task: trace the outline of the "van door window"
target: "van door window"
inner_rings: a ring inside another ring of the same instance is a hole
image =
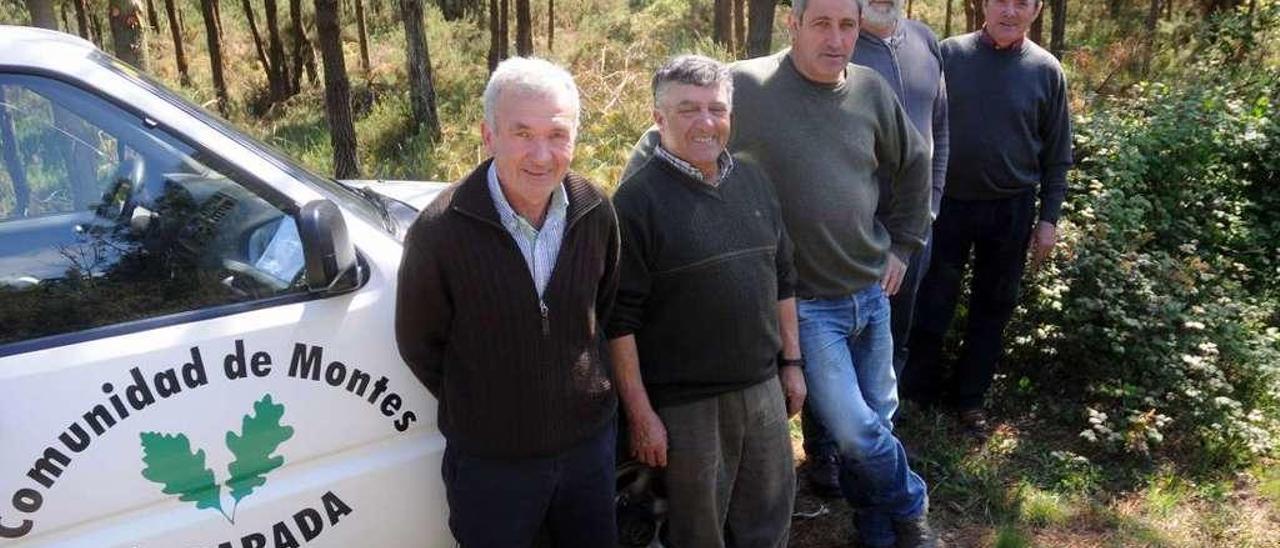
[[[227,174],[234,172],[151,124],[71,85],[43,78],[23,75],[0,75],[0,327],[0,345],[109,325],[305,291],[302,281],[304,259],[292,205],[257,193]]]

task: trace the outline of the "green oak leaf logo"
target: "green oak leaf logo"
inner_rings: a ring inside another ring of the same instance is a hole
[[[293,436],[294,430],[291,426],[279,424],[285,409],[283,405],[274,403],[270,394],[266,394],[253,405],[253,413],[244,415],[239,433],[228,431],[226,435],[226,446],[236,458],[227,466],[230,477],[225,483],[233,500],[230,515],[224,510],[221,497],[221,485],[216,481],[215,474],[205,463],[206,453],[202,448],[193,452],[188,437],[182,433],[175,434],[152,432],[140,433],[144,467],[141,473],[144,478],[162,485],[164,494],[178,495],[181,501],[194,502],[197,509],[215,509],[233,524],[238,503],[267,481],[266,475],[286,462],[282,455],[273,455],[279,445]]]

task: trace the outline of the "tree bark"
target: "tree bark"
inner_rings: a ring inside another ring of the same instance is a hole
[[[160,34],[159,23],[159,17],[154,4],[154,0],[146,0],[146,9],[149,23],[153,34]]]
[[[318,79],[313,46],[308,38],[303,24],[301,0],[291,0],[290,5],[293,42],[293,74],[291,80],[291,89],[295,92],[300,91],[302,74],[305,67],[309,83],[316,86]]]
[[[1053,16],[1051,32],[1051,38],[1050,51],[1056,57],[1061,59],[1066,47],[1065,38],[1067,7],[1067,0],[1052,0]]]
[[[554,0],[548,0],[548,52],[554,51],[555,12],[555,5]]]
[[[175,60],[180,80],[180,84],[185,87],[190,87],[192,84],[189,74],[182,31],[181,22],[177,12],[178,8],[175,4],[173,0],[165,0],[165,6],[166,12],[169,22],[169,27],[174,47]]]
[[[944,38],[951,36],[952,32],[953,0],[946,0],[945,9]]]
[[[67,3],[61,3],[58,10],[61,23],[61,27],[66,32],[70,33],[72,27],[69,20],[67,10]]]
[[[144,72],[148,71],[147,48],[147,32],[142,20],[143,8],[139,0],[109,0],[108,14],[113,40],[113,49],[116,56],[121,60]]]
[[[73,6],[77,22],[78,34],[83,38],[87,40],[92,40],[92,34],[88,18],[87,11],[86,0],[73,0]]]
[[[499,36],[500,28],[498,0],[489,0],[489,31],[490,43],[487,60],[489,71],[491,74],[501,60],[500,53],[500,43]]]
[[[407,44],[407,71],[410,87],[410,99],[416,130],[421,131],[425,129],[433,142],[438,142],[441,136],[436,107],[436,100],[430,56],[423,18],[423,0],[400,0],[400,7]]]
[[[732,0],[714,0],[713,33],[713,40],[718,44],[723,46],[727,49],[732,49]]]
[[[749,0],[750,15],[749,20],[747,51],[748,57],[756,57],[766,55],[771,51],[772,28],[775,14],[775,0]]]
[[[368,37],[364,9],[362,0],[354,0],[355,6],[355,15],[357,26],[359,50],[360,54],[361,69],[365,73],[366,79],[368,79],[371,66],[368,49]]]
[[[2,105],[8,104],[4,89],[0,86],[0,145],[2,145],[3,158],[11,183],[14,196],[14,208],[9,217],[25,217],[29,214],[30,194],[30,187],[27,180],[25,168],[20,158],[14,125],[7,108]]]
[[[746,0],[732,0],[733,12],[733,42],[734,46],[733,50],[735,57],[741,58],[745,55],[746,45]]]
[[[332,147],[335,177],[342,179],[359,178],[359,168],[356,150],[357,145],[352,113],[350,86],[343,55],[337,0],[315,0],[315,10],[318,40],[323,65],[326,109]]]
[[[516,0],[516,47],[517,55],[524,57],[532,56],[533,51],[530,6],[530,0]]]
[[[913,18],[913,14],[914,0],[908,0],[907,5],[907,10],[906,14],[907,18]]]
[[[257,26],[256,21],[255,14],[250,0],[242,0],[242,5],[254,44],[257,57],[261,67],[269,82],[271,81],[274,68],[268,59],[261,35]]]
[[[271,67],[271,71],[268,76],[273,101],[280,102],[292,95],[292,87],[289,82],[289,74],[279,22],[277,0],[265,0],[264,5],[265,19],[268,35],[268,57]]]
[[[499,62],[506,59],[510,56],[509,41],[510,34],[509,31],[509,0],[500,0],[500,23]]]
[[[30,16],[31,26],[39,27],[54,30],[59,30],[56,18],[53,0],[24,0]]]
[[[228,115],[229,97],[223,71],[223,64],[221,42],[221,29],[218,0],[201,0],[201,8],[206,30],[207,45],[210,58],[211,71],[216,95],[216,107],[220,114],[225,117]]]
[[[89,15],[93,31],[93,40],[100,49],[105,49],[106,39],[105,32],[104,32],[101,18],[97,13]]]

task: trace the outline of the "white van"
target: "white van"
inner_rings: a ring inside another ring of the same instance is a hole
[[[38,29],[0,26],[0,391],[0,546],[276,548],[294,546],[452,546],[439,468],[444,442],[435,424],[436,403],[400,360],[393,334],[394,288],[403,232],[416,213],[411,206],[361,187],[316,177],[75,37]],[[382,184],[382,190],[421,207],[441,185]]]

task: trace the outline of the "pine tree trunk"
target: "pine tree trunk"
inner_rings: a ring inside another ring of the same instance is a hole
[[[501,28],[501,24],[499,20],[499,11],[498,0],[489,0],[489,24],[490,46],[488,54],[488,69],[491,74],[501,60],[501,56],[499,34]]]
[[[769,54],[771,49],[772,30],[775,13],[775,0],[749,0],[750,15],[749,20],[747,52],[747,57],[756,57]]]
[[[21,161],[13,121],[6,107],[0,106],[0,145],[2,145],[3,158],[12,188],[14,197],[14,209],[10,212],[9,217],[25,217],[29,214],[30,194],[30,187],[27,181],[25,167]],[[4,88],[0,86],[0,105],[7,104]]]
[[[174,48],[175,59],[181,85],[189,88],[192,84],[189,74],[182,31],[181,22],[177,12],[178,9],[173,0],[165,0],[165,7]]]
[[[734,46],[733,51],[736,58],[744,58],[746,47],[746,0],[732,0],[733,14],[733,40]]]
[[[906,13],[907,18],[912,18],[913,16],[913,12],[914,0],[908,0],[907,7],[907,15]]]
[[[308,38],[303,24],[301,0],[291,0],[290,5],[293,42],[293,75],[291,79],[291,89],[295,92],[301,91],[301,80],[304,67],[309,82],[313,85],[318,84],[318,79],[313,46]]]
[[[1143,58],[1142,71],[1144,75],[1149,73],[1151,61],[1154,54],[1156,41],[1156,29],[1161,9],[1160,0],[1150,0],[1149,7],[1145,23],[1145,27],[1147,34],[1147,47]]]
[[[25,0],[26,7],[30,15],[30,20],[31,26],[39,27],[54,30],[59,30],[57,23],[53,0]]]
[[[433,143],[440,140],[440,130],[436,108],[436,98],[430,57],[423,18],[423,0],[400,0],[401,17],[404,23],[407,46],[407,71],[410,87],[410,100],[416,128],[420,131],[425,129]]]
[[[106,44],[106,34],[104,31],[102,21],[98,14],[90,14],[90,19],[93,31],[92,31],[94,43],[101,49],[104,49]]]
[[[242,5],[254,44],[257,57],[261,67],[269,82],[271,81],[274,68],[268,59],[261,35],[257,26],[255,14],[250,0],[242,0]]]
[[[548,52],[554,51],[555,12],[555,5],[554,0],[548,0]]]
[[[371,67],[368,48],[368,36],[366,26],[366,22],[362,0],[354,0],[355,6],[355,15],[357,26],[358,40],[360,55],[361,68],[368,80]]]
[[[953,2],[955,0],[946,0],[945,7],[945,12],[944,37],[950,37],[952,33]]]
[[[530,7],[530,0],[516,0],[516,50],[518,56],[526,57],[531,56],[533,52]]]
[[[87,11],[86,0],[75,0],[72,2],[76,16],[78,33],[81,37],[87,40],[92,40],[92,34],[88,18]]]
[[[264,7],[268,36],[268,57],[271,67],[271,71],[268,76],[273,102],[280,102],[292,95],[292,88],[289,83],[289,74],[279,22],[277,0],[265,0]]]
[[[357,144],[352,111],[350,86],[343,55],[337,0],[315,0],[315,11],[318,41],[323,65],[326,111],[332,147],[335,178],[343,179],[358,178],[360,173],[356,151]]]
[[[205,24],[208,50],[210,59],[211,70],[216,96],[216,108],[223,117],[228,116],[229,97],[223,71],[223,65],[221,41],[221,30],[218,0],[200,0],[202,13]]]
[[[500,0],[500,30],[499,35],[500,39],[499,44],[499,62],[510,57],[509,38],[510,37],[509,28],[510,13],[509,12],[509,0]]]
[[[713,40],[718,44],[723,46],[727,49],[732,49],[732,0],[714,0],[713,33]]]
[[[1065,39],[1065,34],[1067,10],[1067,0],[1053,0],[1053,18],[1051,28],[1051,40],[1050,51],[1056,57],[1061,59],[1066,46]]]
[[[108,14],[113,40],[113,49],[116,57],[144,72],[148,71],[147,50],[147,32],[142,20],[143,8],[139,0],[109,0]]]
[[[160,34],[159,23],[159,17],[154,4],[154,0],[146,0],[146,9],[149,23],[153,34]]]

